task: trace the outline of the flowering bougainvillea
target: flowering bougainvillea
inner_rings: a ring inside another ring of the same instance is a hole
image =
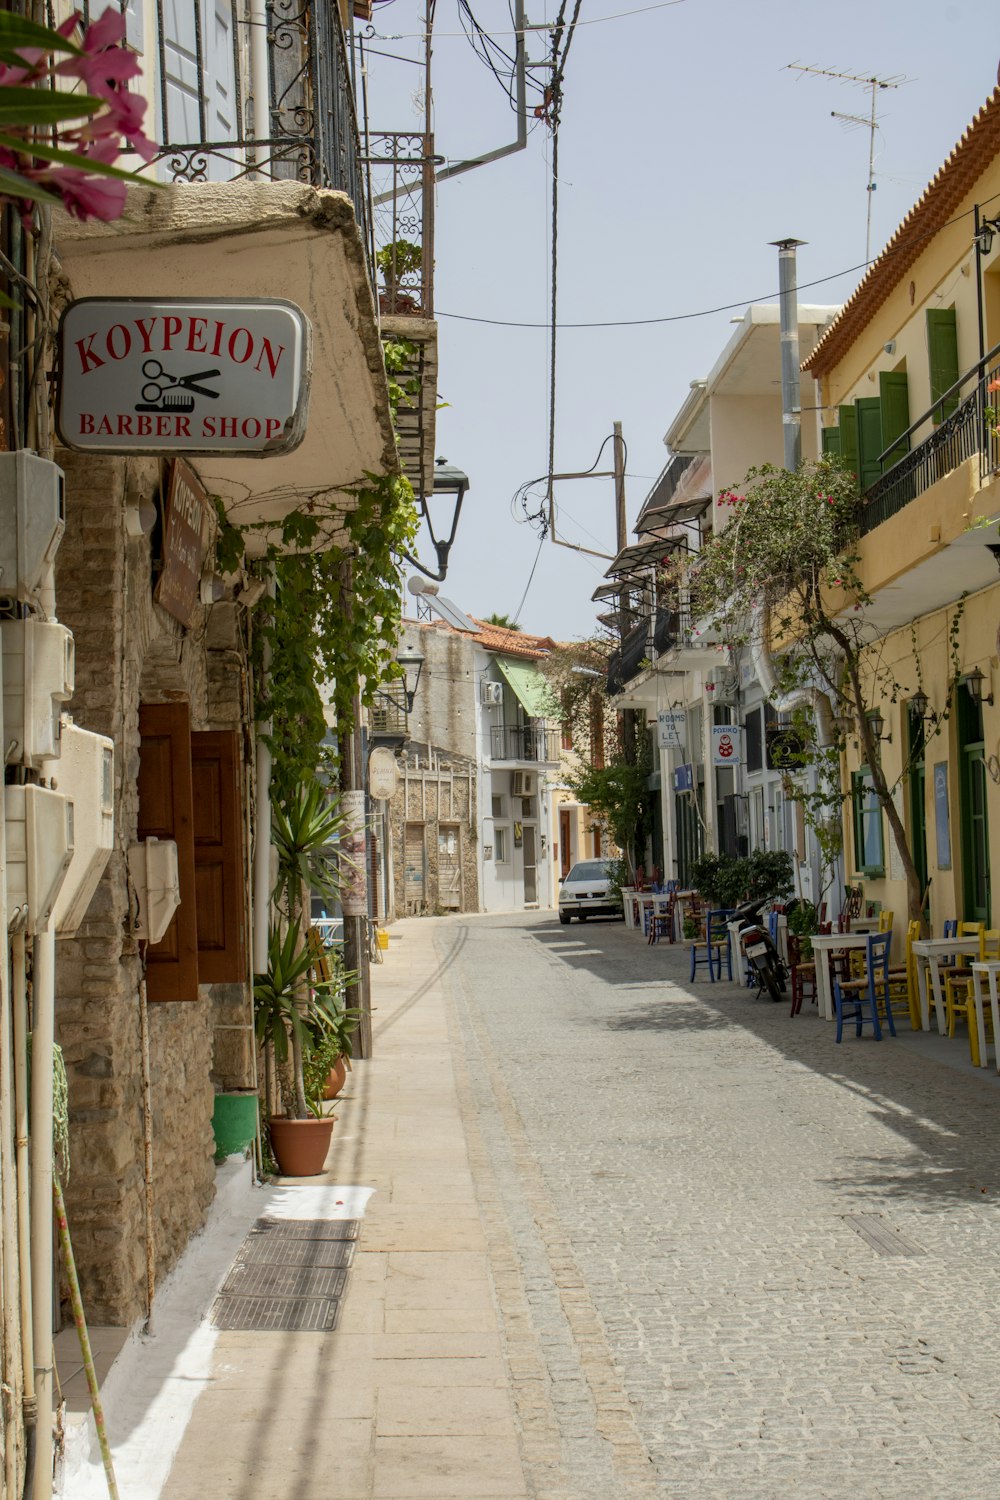
[[[126,24],[120,10],[110,7],[86,28],[77,12],[55,30],[0,11],[0,196],[19,202],[26,217],[34,204],[61,204],[78,219],[116,220],[124,209],[127,183],[138,178],[114,165],[122,155],[135,154],[148,163],[158,149],[142,132],[146,102],[127,88],[141,70],[137,59],[121,45]]]

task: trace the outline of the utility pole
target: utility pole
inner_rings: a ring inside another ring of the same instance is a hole
[[[613,452],[616,516],[616,534],[617,552],[621,552],[627,546],[627,529],[625,491],[625,446],[622,431],[622,423],[616,420],[613,424]]]

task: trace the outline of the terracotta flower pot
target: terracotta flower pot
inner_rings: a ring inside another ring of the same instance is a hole
[[[345,1058],[341,1055],[332,1067],[328,1075],[323,1095],[324,1100],[331,1100],[337,1097],[345,1085],[347,1074],[347,1067]]]
[[[294,1120],[286,1117],[272,1117],[269,1126],[271,1145],[281,1176],[302,1177],[316,1175],[322,1172],[328,1151],[335,1117],[327,1116],[321,1119]]]

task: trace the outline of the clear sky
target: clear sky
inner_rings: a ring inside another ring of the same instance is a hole
[[[563,330],[557,350],[556,470],[587,469],[616,418],[622,421],[628,449],[627,505],[630,528],[667,455],[662,436],[694,380],[707,374],[748,302],[777,299],[776,238],[806,240],[798,261],[802,301],[835,304],[856,286],[865,256],[869,132],[832,118],[832,113],[867,115],[871,94],[855,85],[784,70],[789,62],[907,82],[880,92],[871,254],[877,255],[997,83],[999,46],[994,7],[966,0],[689,0],[625,16],[643,0],[584,0],[565,75],[560,139],[559,316],[565,322],[663,318],[736,303],[732,310],[645,327]],[[551,137],[534,120],[526,151],[438,185],[435,292],[440,360],[437,449],[472,479],[443,592],[470,614],[517,613],[538,557],[519,623],[527,630],[568,640],[592,633],[596,609],[589,599],[607,564],[554,546],[511,513],[517,487],[548,469],[548,337],[547,330],[489,326],[444,315],[545,322],[551,249]],[[436,150],[450,160],[478,154],[515,138],[515,118],[501,86],[462,36],[456,0],[438,0],[433,70]],[[613,485],[605,479],[557,486],[560,534],[585,546],[614,551]],[[410,64],[370,57],[372,128],[419,129],[421,72]],[[375,6],[374,30],[371,48],[416,57],[423,4],[392,0]],[[513,52],[508,0],[471,0],[477,21]],[[557,4],[527,3],[529,23],[553,19]],[[546,32],[529,43],[529,61],[548,55]],[[420,554],[434,565],[426,538]]]

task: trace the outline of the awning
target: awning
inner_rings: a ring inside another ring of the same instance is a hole
[[[498,656],[494,659],[496,665],[530,718],[543,718],[559,716],[559,709],[557,701],[543,674],[534,665],[511,661]]]

